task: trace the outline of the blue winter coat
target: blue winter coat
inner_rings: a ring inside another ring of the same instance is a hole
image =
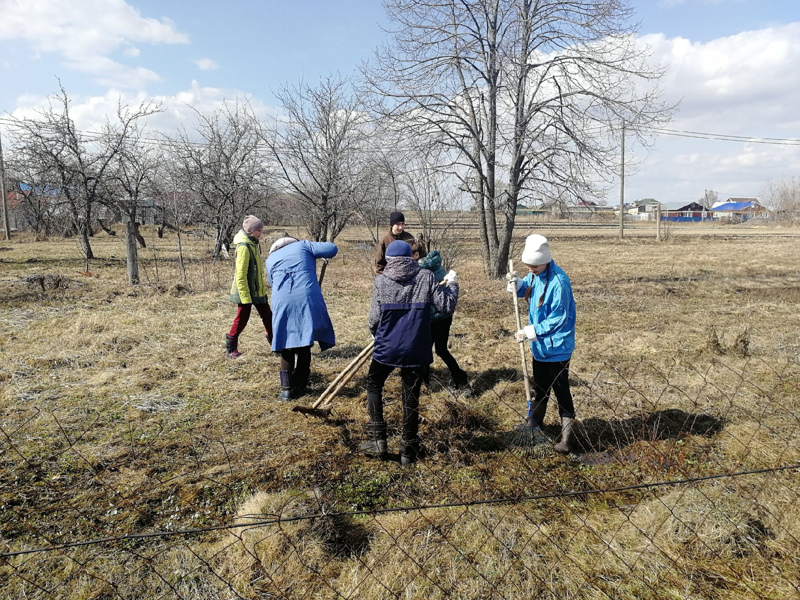
[[[575,338],[576,310],[570,280],[563,270],[551,261],[547,269],[538,276],[529,273],[522,281],[522,285],[518,290],[518,296],[523,297],[527,289],[532,286],[532,292],[530,296],[528,320],[534,327],[538,339],[530,342],[532,353],[535,360],[543,362],[557,362],[569,360],[574,350]],[[541,307],[537,306],[544,290],[544,299]]]
[[[423,258],[419,259],[418,262],[421,268],[433,272],[437,284],[440,284],[443,280],[445,276],[445,270],[442,265],[442,259],[439,251],[433,250]],[[436,310],[437,309],[431,305],[431,320],[439,320],[453,315],[449,314],[444,314]]]
[[[459,289],[458,284],[452,283],[446,286],[437,285],[432,272],[420,269],[416,261],[407,257],[388,258],[384,272],[375,278],[372,298],[368,319],[369,328],[375,338],[373,357],[376,362],[396,367],[413,367],[426,366],[433,362],[430,317],[431,305],[444,314],[450,314],[455,310]]]
[[[338,252],[336,244],[325,242],[298,241],[290,244],[270,254],[266,261],[267,277],[272,290],[273,334],[272,350],[277,352],[287,348],[296,348],[313,345],[316,340],[322,350],[335,346],[335,333],[317,280],[316,269],[316,258],[333,258]]]

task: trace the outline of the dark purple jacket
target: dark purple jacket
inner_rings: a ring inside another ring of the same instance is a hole
[[[424,270],[410,257],[390,257],[382,274],[375,277],[373,294],[369,314],[369,329],[375,337],[374,359],[381,363],[397,367],[414,367],[430,365],[433,361],[430,323],[431,307],[444,314],[451,314],[455,310],[459,291],[457,283],[444,286],[437,285],[433,272]]]

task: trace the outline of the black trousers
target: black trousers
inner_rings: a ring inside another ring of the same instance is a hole
[[[280,365],[281,370],[286,371],[310,371],[311,357],[311,346],[307,346],[296,348],[285,348],[279,352],[281,358]]]
[[[543,424],[551,389],[555,394],[558,403],[559,415],[563,418],[575,418],[574,404],[569,385],[569,361],[549,362],[538,361],[533,359],[534,397],[529,415],[540,428]]]
[[[419,424],[419,399],[424,367],[401,367],[402,391],[403,419],[403,439],[410,442],[417,439]],[[383,405],[383,387],[388,377],[395,368],[372,359],[367,377],[367,400],[370,422],[384,422]]]
[[[455,382],[460,382],[462,371],[457,361],[450,352],[448,346],[448,342],[450,330],[452,323],[452,315],[444,318],[436,319],[431,320],[431,333],[435,352],[442,360],[448,368]]]

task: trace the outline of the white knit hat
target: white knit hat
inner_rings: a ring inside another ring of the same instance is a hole
[[[300,240],[293,237],[286,235],[275,241],[270,248],[269,251],[270,254],[286,246],[296,242]]]
[[[551,253],[547,239],[543,236],[539,234],[533,234],[526,237],[525,245],[521,257],[521,261],[527,265],[540,265],[549,264],[552,259]]]

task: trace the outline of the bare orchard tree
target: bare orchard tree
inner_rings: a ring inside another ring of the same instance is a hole
[[[134,109],[119,104],[115,120],[107,120],[101,131],[92,133],[78,131],[70,113],[71,99],[62,85],[59,92],[51,97],[47,108],[39,110],[35,118],[14,119],[14,129],[19,141],[20,158],[35,166],[37,173],[48,174],[49,184],[66,203],[73,226],[79,237],[85,260],[94,258],[89,239],[93,222],[94,209],[103,192],[112,162],[128,138],[136,121],[159,110],[152,103],[144,102]]]
[[[12,154],[6,161],[6,175],[9,192],[13,192],[18,201],[18,208],[24,221],[35,233],[37,240],[46,240],[52,233],[57,231],[60,221],[58,217],[62,208],[59,204],[56,192],[49,184],[51,178],[37,171],[36,165],[23,161],[17,160],[17,156]]]
[[[184,128],[179,131],[177,140],[172,144],[174,157],[179,167],[179,178],[187,189],[195,195],[205,210],[207,219],[215,227],[215,245],[212,256],[218,257],[225,247],[230,247],[233,236],[243,217],[259,206],[262,212],[261,218],[267,220],[266,209],[268,200],[274,192],[271,183],[272,175],[260,144],[263,137],[261,124],[248,103],[238,101],[226,102],[211,115],[197,113],[198,120],[191,134]]]
[[[796,177],[784,177],[767,182],[761,194],[763,204],[773,209],[776,215],[779,219],[788,221],[794,223],[800,221],[800,178]]]
[[[368,193],[365,187],[369,179],[366,117],[361,98],[348,80],[337,76],[328,76],[315,88],[302,83],[295,86],[287,86],[278,91],[277,95],[285,117],[277,122],[265,139],[277,164],[283,186],[300,200],[309,236],[318,241],[333,241],[345,227]]]
[[[142,139],[144,129],[134,124],[128,137],[121,146],[112,163],[105,187],[107,192],[105,196],[104,203],[112,207],[121,214],[124,226],[128,285],[135,285],[139,283],[139,271],[138,246],[147,247],[139,229],[138,214],[143,203],[147,198],[152,202],[154,191],[154,180],[162,162],[161,149],[149,141]]]
[[[655,85],[662,72],[647,66],[648,51],[637,46],[627,0],[386,0],[394,40],[363,71],[370,89],[383,97],[381,112],[393,118],[397,128],[416,138],[427,137],[454,153],[454,170],[475,199],[486,274],[497,277],[505,273],[518,202],[527,195],[555,197],[559,189],[568,189],[575,199],[591,195],[616,166],[620,128],[624,121],[628,132],[640,136],[650,124],[662,123],[671,112],[661,102]]]

